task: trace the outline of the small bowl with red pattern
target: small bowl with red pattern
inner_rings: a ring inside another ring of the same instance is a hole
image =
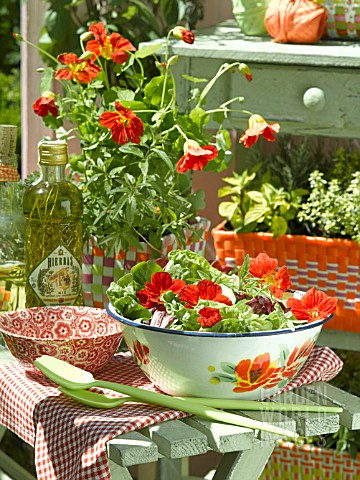
[[[8,312],[0,315],[0,329],[10,353],[25,366],[33,366],[34,360],[43,355],[53,356],[92,373],[102,369],[111,359],[118,349],[122,336],[121,327],[117,321],[107,314],[105,310],[91,307],[69,306],[43,306]]]

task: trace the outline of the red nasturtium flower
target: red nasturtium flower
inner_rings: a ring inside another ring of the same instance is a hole
[[[62,68],[58,70],[55,75],[55,79],[60,80],[69,80],[74,79],[84,84],[90,83],[93,80],[99,75],[101,69],[97,66],[90,60],[86,60],[78,57],[75,53],[65,53],[58,56],[57,58],[60,63],[67,66],[67,68]]]
[[[209,161],[217,157],[218,153],[216,147],[210,145],[204,146],[200,146],[196,141],[192,140],[187,140],[184,145],[184,154],[179,161],[177,165],[177,170],[179,173],[183,173],[189,170],[201,170],[207,165]]]
[[[38,98],[32,107],[35,114],[40,116],[45,117],[50,114],[55,117],[59,116],[58,115],[58,107],[55,102],[55,94],[49,91],[45,91],[40,98]]]
[[[239,143],[244,143],[245,148],[248,148],[255,144],[260,136],[271,142],[275,141],[274,133],[278,133],[280,129],[280,125],[278,123],[274,123],[270,124],[265,121],[264,118],[257,114],[255,114],[250,116],[248,123],[248,128],[243,135],[239,138]]]
[[[136,115],[133,111],[122,106],[117,100],[115,103],[116,112],[104,111],[100,117],[100,124],[105,127],[111,130],[112,137],[115,142],[121,145],[131,142],[138,144],[140,143],[140,137],[143,135],[144,127],[142,120],[136,116]]]
[[[298,320],[308,320],[309,322],[324,319],[336,312],[337,299],[334,297],[329,297],[323,292],[311,287],[301,299],[292,298],[288,299],[286,304]]]
[[[100,22],[96,23],[92,23],[89,28],[89,32],[94,35],[94,40],[87,41],[86,50],[94,53],[98,57],[102,57],[108,60],[112,59],[115,63],[122,64],[126,62],[129,56],[127,52],[132,51],[136,51],[136,48],[131,43],[131,42],[118,33],[111,33],[110,37],[107,34],[104,23]]]
[[[172,31],[174,37],[180,40],[183,40],[185,43],[192,44],[194,43],[195,37],[193,33],[185,28],[181,26],[176,26]]]
[[[149,362],[148,356],[149,352],[149,348],[145,345],[136,340],[133,345],[134,353],[134,355],[140,364],[148,364]]]
[[[163,303],[160,297],[164,293],[170,290],[175,293],[179,293],[186,284],[183,280],[178,280],[180,279],[173,280],[168,272],[155,272],[151,278],[151,282],[146,282],[145,289],[141,290],[137,292],[137,296],[139,300],[141,305],[149,309],[156,307],[161,307]]]
[[[235,392],[243,392],[255,390],[260,387],[271,388],[277,385],[280,380],[277,375],[279,371],[277,362],[272,363],[270,360],[270,356],[268,352],[257,356],[254,360],[246,359],[239,362],[235,369],[236,387],[232,390]]]
[[[282,266],[278,271],[276,271],[278,264],[277,260],[269,257],[266,253],[259,253],[255,259],[250,259],[250,263],[249,272],[254,276],[261,279],[266,284],[271,286],[269,288],[277,298],[282,298],[283,293],[289,289],[291,285],[291,281],[286,266]]]
[[[201,309],[200,309],[198,313],[200,315],[197,320],[201,325],[202,327],[207,328],[211,327],[217,323],[222,320],[222,318],[219,309],[211,307],[205,307]]]
[[[194,308],[198,303],[200,299],[206,300],[210,300],[216,302],[223,303],[227,305],[232,305],[232,301],[226,296],[222,294],[221,286],[210,280],[202,280],[195,284],[188,284],[180,291],[179,296],[179,300],[186,303],[186,308]]]

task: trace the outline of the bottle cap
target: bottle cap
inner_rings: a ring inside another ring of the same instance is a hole
[[[55,141],[41,141],[38,146],[39,150],[39,163],[42,165],[48,165],[52,166],[61,165],[66,165],[68,162],[68,152],[67,145],[66,141],[62,140],[57,140]]]
[[[0,124],[0,155],[5,156],[14,156],[16,148],[17,132],[17,126],[13,125],[6,125]]]

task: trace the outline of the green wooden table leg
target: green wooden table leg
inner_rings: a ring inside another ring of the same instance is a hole
[[[225,453],[220,463],[212,480],[237,480],[241,479],[245,480],[258,480],[275,446],[275,442],[265,442],[263,441],[257,446],[252,449],[239,452]]]
[[[0,448],[0,478],[1,476],[1,471],[5,472],[9,477],[18,480],[36,480],[34,476],[32,475],[13,459],[9,456]],[[0,442],[7,430],[3,425],[0,425]]]

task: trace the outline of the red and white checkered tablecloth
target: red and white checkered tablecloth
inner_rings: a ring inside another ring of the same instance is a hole
[[[184,417],[188,414],[160,407],[133,403],[125,404],[118,408],[107,410],[96,409],[80,405],[73,400],[60,393],[56,385],[36,370],[26,370],[19,364],[14,362],[0,366],[0,423],[14,432],[26,442],[35,447],[35,461],[38,480],[110,480],[110,474],[106,452],[106,442],[116,436],[124,433],[168,420]],[[304,384],[320,380],[329,381],[341,370],[342,362],[329,347],[315,347],[306,363],[295,379],[281,391],[289,390]],[[127,384],[150,390],[157,391],[136,365],[130,353],[120,353],[100,372],[95,375],[96,378]]]

